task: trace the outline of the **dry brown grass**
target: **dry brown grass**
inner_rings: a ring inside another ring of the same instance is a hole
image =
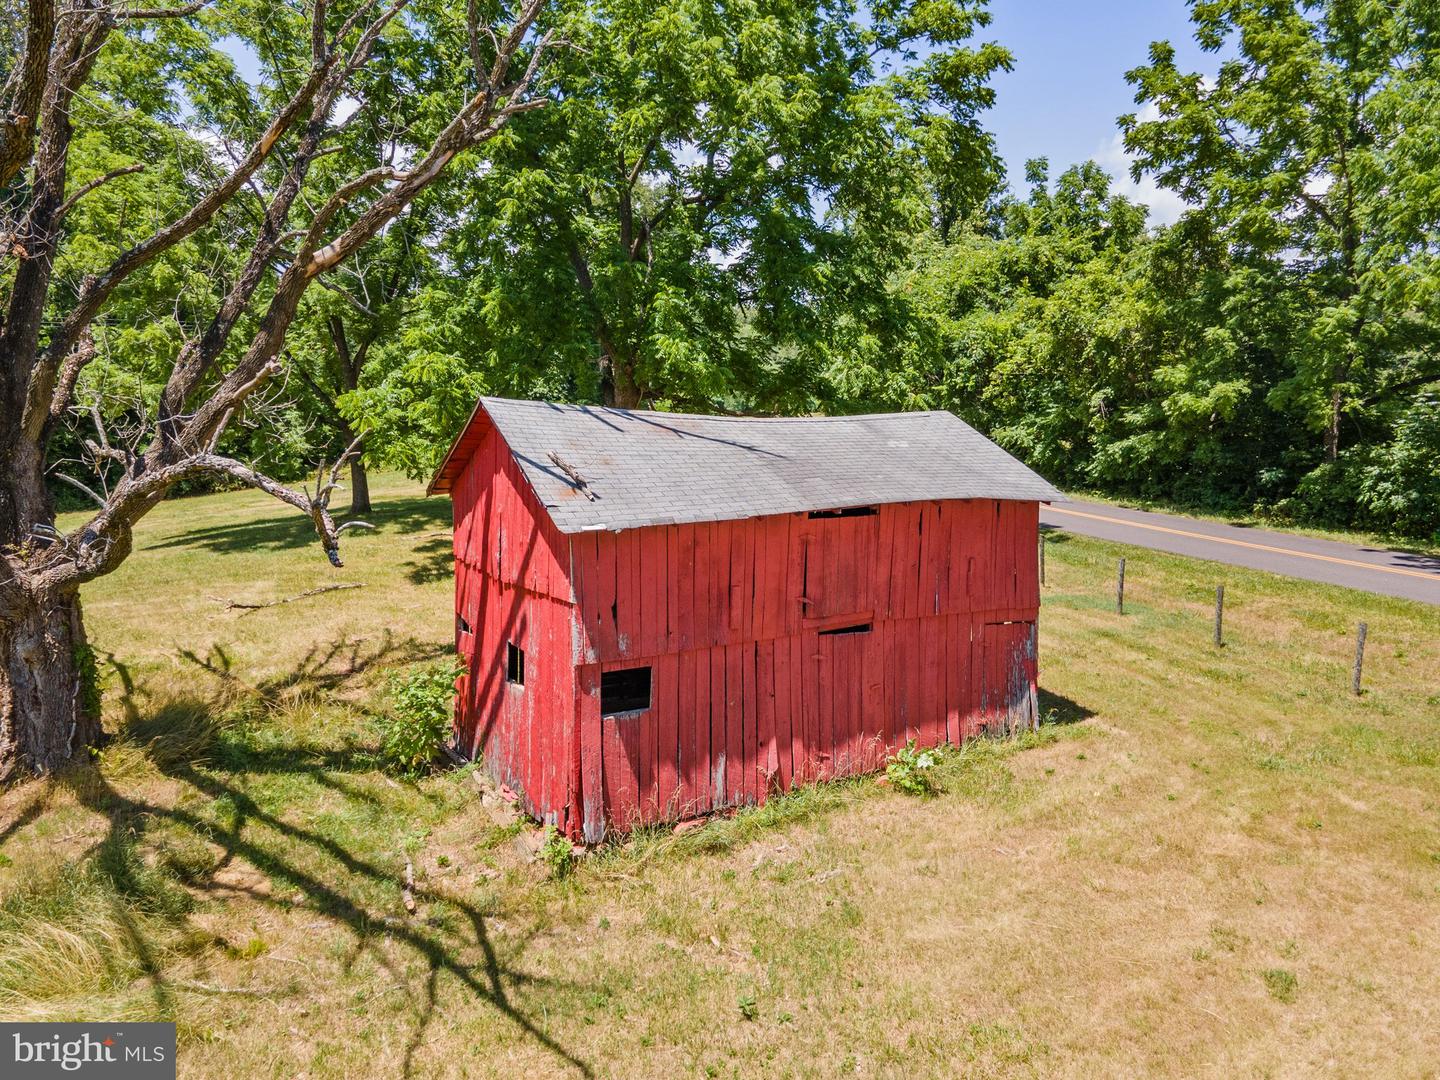
[[[945,764],[941,796],[914,800],[863,781],[802,791],[755,812],[679,836],[649,835],[589,858],[569,881],[550,883],[459,774],[400,784],[374,769],[373,696],[387,665],[436,652],[449,632],[448,582],[409,580],[438,526],[411,507],[377,536],[352,545],[352,572],[367,588],[239,617],[200,597],[158,555],[179,554],[208,577],[200,592],[251,599],[295,594],[324,580],[323,563],[301,544],[215,554],[227,521],[266,536],[283,530],[278,511],[240,495],[163,508],[153,528],[134,563],[85,597],[100,648],[117,654],[133,684],[107,686],[122,738],[96,770],[0,796],[0,1014],[34,1016],[170,1016],[182,1021],[182,1076],[834,1076],[1435,1075],[1440,1052],[1440,688],[1440,611],[1129,549],[1127,617],[1108,610],[1115,547],[1078,538],[1051,545],[1042,637],[1042,682],[1056,722],[1022,745],[977,743]],[[1366,696],[1347,693],[1354,621],[1370,622]],[[1227,647],[1209,646],[1209,600],[1222,572],[1228,588]],[[420,911],[411,919],[400,906],[399,875],[408,857],[419,879]],[[152,599],[162,591],[176,616],[157,623]]]

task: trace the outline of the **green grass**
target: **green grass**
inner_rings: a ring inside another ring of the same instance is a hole
[[[801,789],[691,831],[648,830],[584,857],[563,877],[529,857],[540,837],[483,804],[467,769],[405,781],[379,769],[381,719],[393,671],[444,657],[450,645],[449,506],[392,477],[376,478],[377,533],[348,538],[345,570],[331,571],[298,516],[246,492],[166,503],[143,523],[131,561],[83,595],[114,740],[91,767],[0,795],[0,1016],[16,1018],[178,1020],[182,1077],[622,1075],[760,1076],[1425,1074],[1440,1057],[1440,953],[1440,613],[1434,608],[1073,537],[1052,539],[1042,618],[1042,730],[1017,740],[976,742],[944,756],[933,797],[915,798],[865,778]],[[243,615],[226,602],[278,600],[339,579],[365,585]],[[1355,621],[1370,624],[1364,696],[1348,693]],[[1209,620],[1216,582],[1227,584],[1227,645],[1211,646]],[[1115,616],[1109,593],[1116,555],[1127,555],[1127,615]],[[401,903],[406,861],[416,877],[416,913]]]

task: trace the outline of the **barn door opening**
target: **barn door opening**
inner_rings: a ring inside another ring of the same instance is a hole
[[[610,825],[622,831],[627,831],[654,817],[654,808],[644,804],[655,751],[652,702],[652,669],[647,665],[606,670],[601,676],[600,689],[602,770],[606,818]]]
[[[804,687],[809,717],[805,739],[810,772],[824,779],[866,773],[879,767],[886,754],[884,713],[882,696],[884,673],[883,640],[871,621],[808,631],[805,637],[806,654],[813,657],[813,679]]]
[[[1033,620],[984,624],[981,637],[978,669],[981,724],[985,730],[999,734],[1009,734],[1038,727],[1038,708],[1036,678],[1037,625]]]

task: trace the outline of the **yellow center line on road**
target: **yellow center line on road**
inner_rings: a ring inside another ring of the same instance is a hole
[[[1050,504],[1048,512],[1085,518],[1108,523],[1268,552],[1355,567],[1370,570],[1414,577],[1434,582],[1440,581],[1440,574],[1375,564],[1356,560],[1319,554],[1194,532],[1063,508]]]

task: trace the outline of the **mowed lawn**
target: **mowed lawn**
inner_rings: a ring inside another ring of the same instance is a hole
[[[449,505],[394,477],[376,480],[376,533],[346,537],[344,570],[328,568],[303,519],[259,494],[239,493],[169,502],[143,522],[131,561],[83,594],[90,631],[104,664],[107,726],[119,735],[89,768],[0,795],[0,1019],[176,1019],[181,1077],[600,1076],[1428,1076],[1440,1053],[1440,610],[1077,538],[1050,543],[1041,632],[1042,733],[1017,742],[981,741],[949,756],[936,798],[910,798],[868,779],[812,788],[685,834],[653,833],[589,856],[563,881],[528,856],[535,835],[488,802],[464,769],[404,783],[376,768],[377,722],[392,671],[445,656],[450,644]],[[1355,622],[1369,622],[1364,696],[1349,694]],[[1214,585],[1227,585],[1226,646],[1210,644]],[[364,584],[260,610],[239,609],[340,582]],[[1116,556],[1127,556],[1127,613],[1113,611]],[[414,914],[401,901],[407,860],[416,880]]]

